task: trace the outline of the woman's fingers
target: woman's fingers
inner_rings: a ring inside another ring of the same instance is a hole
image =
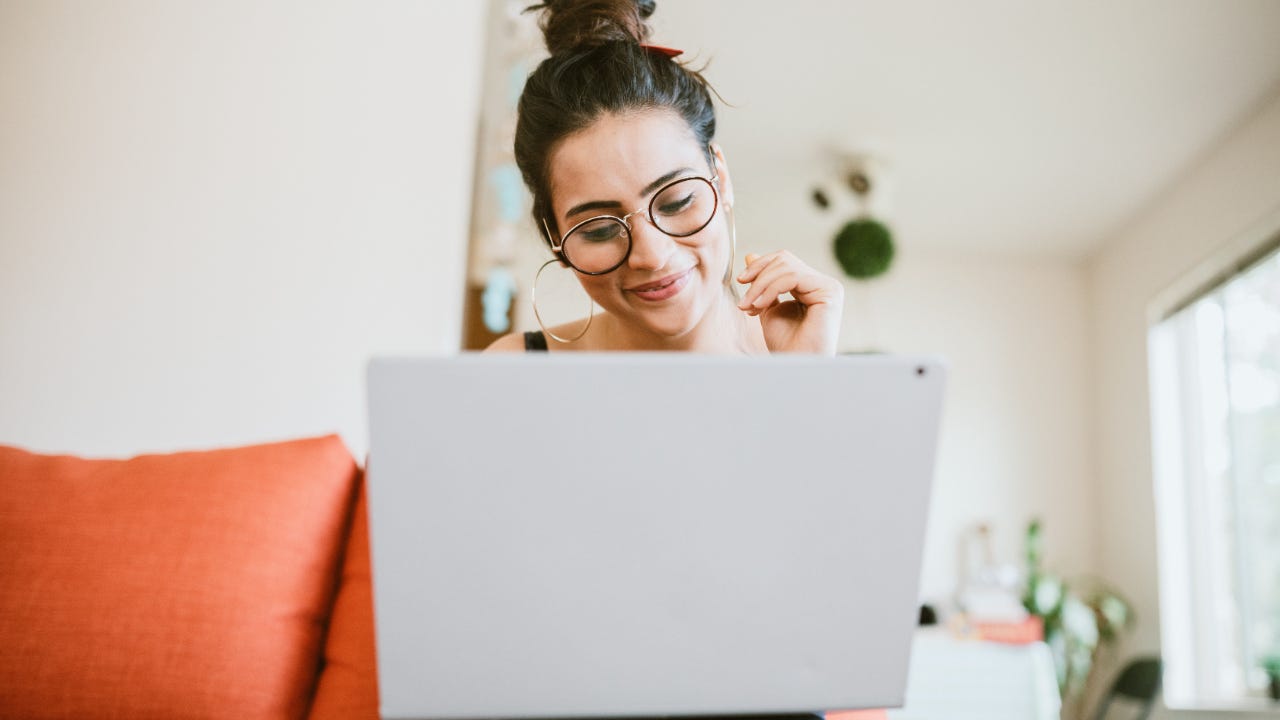
[[[739,309],[750,310],[760,295],[766,284],[763,278],[764,274],[774,269],[777,265],[776,261],[781,253],[772,253],[765,256],[750,254],[746,255],[747,268],[737,277],[740,283],[749,285],[739,304]]]
[[[738,277],[741,283],[751,283],[738,306],[744,311],[761,310],[776,305],[781,295],[790,293],[795,300],[805,306],[839,300],[842,289],[838,282],[815,271],[787,251],[780,251],[763,256],[747,255],[748,268]]]
[[[770,302],[766,302],[762,299],[759,306],[754,305],[744,309],[745,313],[750,316],[756,316],[772,310],[783,302],[780,298],[775,298]]]
[[[777,252],[764,256],[753,254],[747,254],[745,257],[746,268],[737,278],[739,282],[744,284],[751,283],[759,272],[769,265],[771,260],[778,256],[781,252]]]
[[[768,307],[779,301],[781,296],[796,289],[798,285],[798,273],[787,266],[783,265],[775,268],[770,268],[761,274],[753,284],[751,292],[744,300],[748,308],[754,308],[758,310]]]

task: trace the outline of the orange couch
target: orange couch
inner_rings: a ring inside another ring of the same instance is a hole
[[[362,474],[339,437],[329,436],[250,447],[109,460],[43,455],[0,445],[0,718],[291,718],[373,720],[378,716],[367,531]]]

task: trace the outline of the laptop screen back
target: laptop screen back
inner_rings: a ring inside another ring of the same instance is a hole
[[[563,355],[374,360],[369,369],[370,448],[369,479],[380,695],[385,718],[578,717],[772,713],[901,705],[905,686],[944,377],[937,361],[886,357],[805,357],[729,358],[688,355]]]

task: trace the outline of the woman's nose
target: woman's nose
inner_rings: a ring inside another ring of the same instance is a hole
[[[676,248],[674,239],[656,228],[647,217],[638,216],[631,219],[631,230],[632,248],[627,262],[631,268],[641,270],[656,270],[665,266]]]

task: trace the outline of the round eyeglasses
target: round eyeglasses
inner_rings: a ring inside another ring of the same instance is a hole
[[[715,184],[719,176],[708,178],[694,176],[676,180],[662,187],[654,194],[647,207],[636,210],[621,217],[607,216],[592,217],[576,224],[565,233],[558,244],[553,242],[551,248],[578,272],[589,275],[603,275],[620,267],[629,257],[632,246],[631,217],[646,211],[651,224],[666,235],[674,237],[686,237],[696,234],[708,225],[716,213],[719,199]],[[548,238],[553,236],[543,220]]]

